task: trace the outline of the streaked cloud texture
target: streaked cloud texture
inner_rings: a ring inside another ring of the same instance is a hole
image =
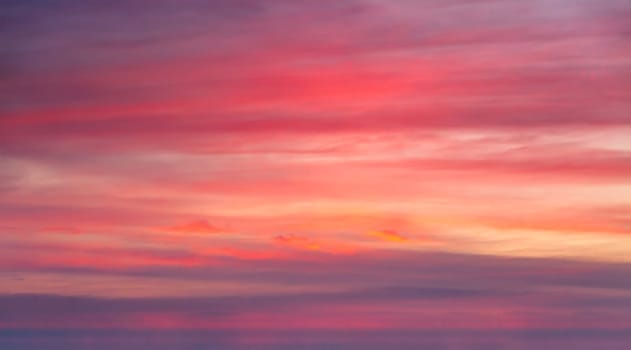
[[[9,350],[138,349],[255,349],[594,350],[624,349],[631,341],[631,2],[624,0],[419,0],[231,0],[31,1],[0,1],[0,304],[0,348]]]

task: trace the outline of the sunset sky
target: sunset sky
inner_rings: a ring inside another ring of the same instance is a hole
[[[616,0],[0,0],[0,350],[146,349],[308,350],[622,350],[631,345],[631,1]]]

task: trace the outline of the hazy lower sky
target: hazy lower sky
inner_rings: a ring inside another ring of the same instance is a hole
[[[11,350],[156,349],[281,350],[308,349],[391,350],[619,350],[631,343],[631,2],[627,0],[170,0],[1,0],[0,13],[0,348]]]

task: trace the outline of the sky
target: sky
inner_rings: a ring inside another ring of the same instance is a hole
[[[631,343],[631,2],[626,0],[116,0],[0,0],[0,348],[10,350],[186,349],[249,350],[339,349],[504,350],[619,350]]]

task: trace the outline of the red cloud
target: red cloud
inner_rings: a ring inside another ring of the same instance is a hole
[[[180,225],[171,227],[166,230],[181,233],[203,233],[212,234],[224,232],[226,231],[215,226],[211,224],[205,220],[199,220]]]
[[[279,235],[273,238],[275,242],[280,244],[284,244],[304,249],[313,250],[320,250],[321,246],[313,240],[309,238],[295,235],[290,233],[289,235]]]

